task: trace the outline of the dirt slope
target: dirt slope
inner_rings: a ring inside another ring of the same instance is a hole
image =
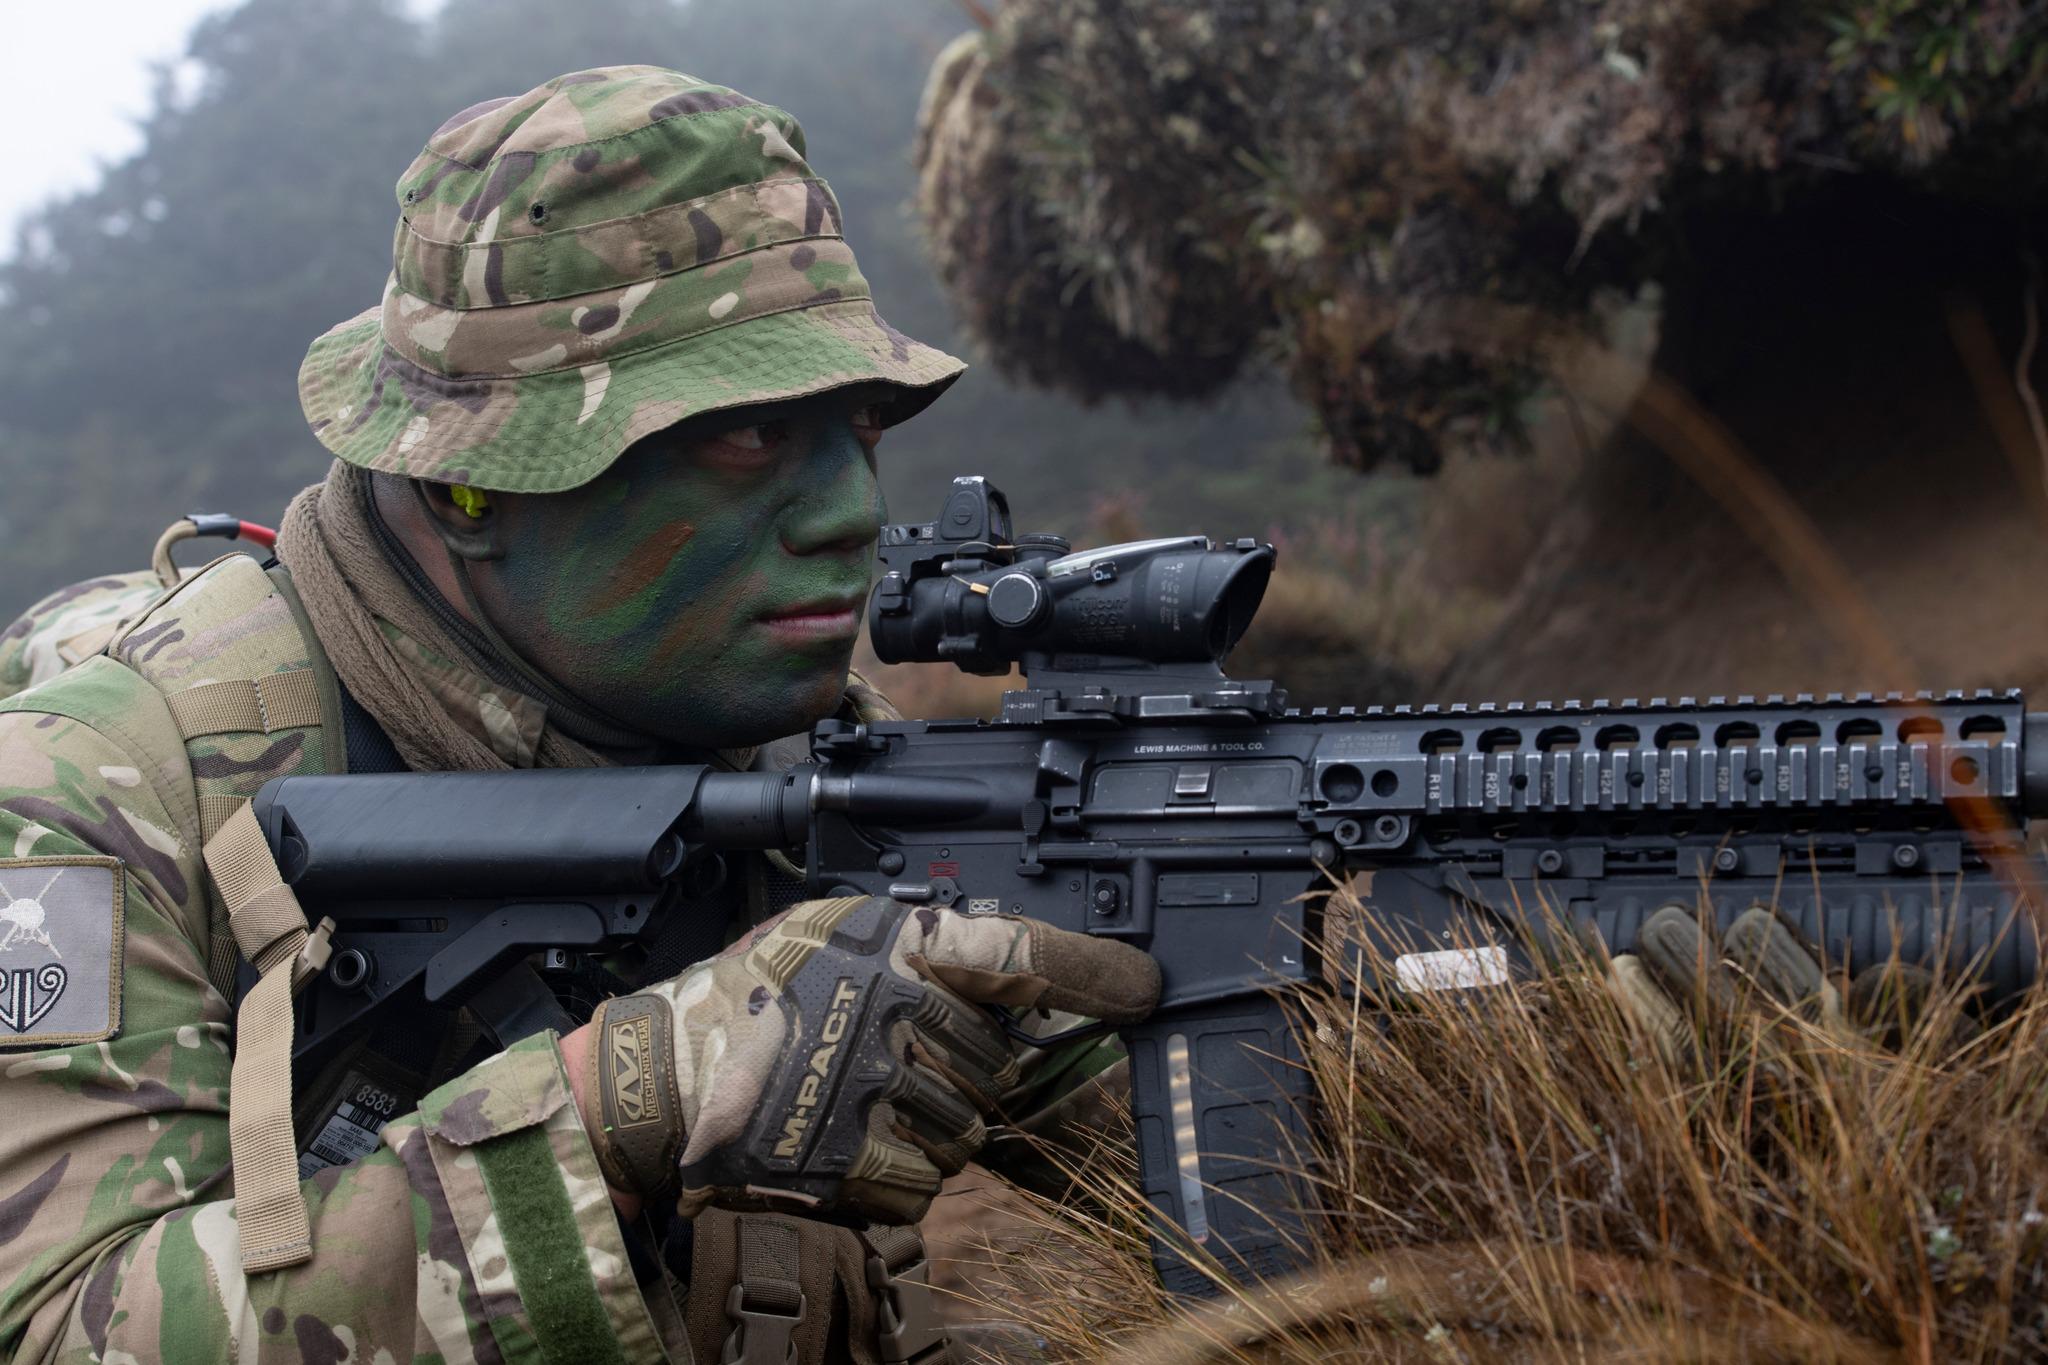
[[[1808,519],[1874,616],[1899,668],[1853,635],[1848,606],[1826,599],[1814,576],[1781,568],[1782,543],[1755,514],[1729,512],[1730,479],[1701,482],[1643,436],[1640,409],[1582,474],[1578,495],[1565,499],[1545,530],[1501,626],[1428,684],[1434,701],[2041,684],[2048,681],[2048,517],[2035,461],[2009,379],[2018,335],[2019,290],[1975,297],[1924,290],[1888,297],[1844,287],[1819,292],[1805,309],[1764,309],[1730,361],[1689,390]],[[1955,340],[1958,318],[1967,337],[1973,317],[1987,317],[1979,377],[1997,391],[1989,410]],[[2015,439],[2003,445],[1993,427],[2001,419]]]

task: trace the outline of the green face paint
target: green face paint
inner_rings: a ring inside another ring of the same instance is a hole
[[[641,732],[693,749],[738,747],[805,730],[837,705],[862,615],[873,545],[885,512],[874,465],[873,392],[850,390],[721,413],[645,438],[590,484],[553,495],[493,494],[503,558],[471,565],[478,599],[508,643],[567,692]]]

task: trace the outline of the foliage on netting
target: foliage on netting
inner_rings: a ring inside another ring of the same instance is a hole
[[[2038,195],[2037,176],[2007,174],[2048,152],[2048,11],[2020,0],[1406,0],[1262,0],[1007,0],[988,30],[966,36],[941,55],[926,91],[916,150],[920,208],[936,264],[968,326],[1005,372],[1086,397],[1211,394],[1264,349],[1279,358],[1341,463],[1433,468],[1453,442],[1513,438],[1529,397],[1594,331],[1595,296],[1633,293],[1674,266],[1670,223],[1686,205],[1723,199],[1768,205],[1834,177],[1885,175],[1974,198]]]

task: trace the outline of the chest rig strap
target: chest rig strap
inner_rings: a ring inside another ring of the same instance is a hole
[[[870,1251],[864,1266],[867,1285],[876,1302],[878,1350],[885,1365],[937,1365],[951,1358],[930,1281],[930,1268],[922,1237],[914,1226],[872,1226],[861,1236]]]
[[[243,1272],[251,1274],[303,1264],[312,1256],[310,1225],[299,1186],[292,1114],[291,1052],[294,1035],[292,1005],[295,992],[326,965],[333,920],[324,918],[310,933],[303,910],[281,876],[251,807],[245,803],[207,840],[203,856],[228,913],[228,926],[238,947],[259,973],[258,981],[241,1002],[231,1076],[230,1135]]]
[[[915,1228],[874,1226],[861,1231],[779,1214],[735,1214],[712,1208],[694,1218],[688,1313],[696,1359],[728,1365],[817,1365],[850,1360],[855,1365],[945,1365],[953,1359],[933,1296],[923,1242]]]

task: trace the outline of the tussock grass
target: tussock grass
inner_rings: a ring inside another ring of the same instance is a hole
[[[1683,1042],[1658,1041],[1621,1006],[1599,964],[1580,956],[1508,988],[1400,996],[1386,1014],[1342,992],[1302,1005],[1328,1146],[1306,1176],[1318,1214],[1315,1267],[1292,1283],[1239,1291],[1194,1308],[1169,1302],[1151,1278],[1127,1148],[1109,1140],[1072,1164],[1082,1198],[1034,1204],[1034,1232],[1002,1247],[989,1312],[1026,1321],[1052,1343],[1054,1358],[1136,1362],[1385,1360],[1484,1361],[2039,1361],[2048,1349],[2048,999],[2039,993],[1979,1033],[1963,1028],[1961,991],[1942,993],[1896,1053],[1767,1004],[1693,1022]],[[1330,893],[1334,974],[1354,986],[1388,965],[1350,929],[1364,912],[1364,884]]]

